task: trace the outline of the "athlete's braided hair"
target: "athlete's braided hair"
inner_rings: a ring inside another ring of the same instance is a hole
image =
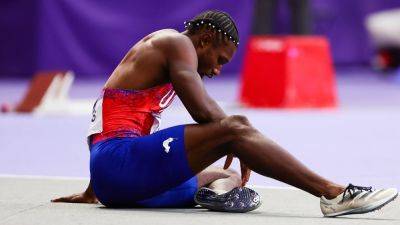
[[[193,33],[197,30],[203,27],[208,27],[206,28],[214,29],[218,32],[224,37],[224,36],[229,40],[233,42],[237,47],[239,43],[239,36],[237,28],[234,21],[230,15],[225,12],[216,10],[210,10],[201,13],[193,18],[192,20],[184,21],[185,27],[188,31]]]

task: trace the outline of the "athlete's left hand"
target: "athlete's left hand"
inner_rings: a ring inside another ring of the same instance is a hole
[[[57,199],[52,199],[51,202],[55,202],[72,203],[80,203],[97,204],[98,202],[98,200],[95,195],[88,194],[85,192],[81,193],[79,193],[64,197],[56,198]]]
[[[241,171],[242,187],[243,185],[244,187],[249,180],[251,172],[251,170],[239,159],[240,163]],[[227,155],[223,169],[228,169],[230,166],[233,160],[234,156],[233,154],[228,154],[230,155]]]

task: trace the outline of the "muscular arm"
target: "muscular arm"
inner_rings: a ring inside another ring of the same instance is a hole
[[[218,121],[226,117],[226,115],[222,109],[218,105],[208,94],[206,91],[200,76],[197,71],[197,66],[198,64],[196,51],[190,39],[184,36],[180,36],[168,41],[168,45],[165,49],[165,54],[167,58],[170,79],[175,91],[194,120],[198,123],[206,123],[214,121]]]
[[[200,76],[197,71],[198,61],[196,51],[190,39],[184,36],[181,36],[168,42],[165,53],[167,58],[170,79],[175,91],[194,120],[199,124],[222,120],[227,116],[223,110],[218,105],[208,94],[206,91]],[[242,175],[242,185],[244,186],[248,182],[251,170],[242,162],[240,164]],[[231,164],[234,156],[230,153],[227,157],[224,167],[226,170]]]

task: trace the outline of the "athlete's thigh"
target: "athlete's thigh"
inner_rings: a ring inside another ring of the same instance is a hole
[[[189,165],[196,174],[200,172],[225,155],[229,149],[229,144],[231,137],[228,129],[222,126],[220,122],[211,122],[213,123],[201,124],[196,124],[186,125],[185,128],[184,139],[185,137],[185,148]]]

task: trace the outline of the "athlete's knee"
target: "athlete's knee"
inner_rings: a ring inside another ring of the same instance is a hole
[[[232,115],[227,118],[230,122],[234,124],[238,124],[242,125],[251,126],[249,121],[246,116],[240,115]]]
[[[238,115],[234,115],[228,117],[223,120],[222,121],[223,126],[232,134],[235,136],[240,137],[249,133],[250,131],[251,133],[254,129],[251,125],[249,121],[245,116]]]

